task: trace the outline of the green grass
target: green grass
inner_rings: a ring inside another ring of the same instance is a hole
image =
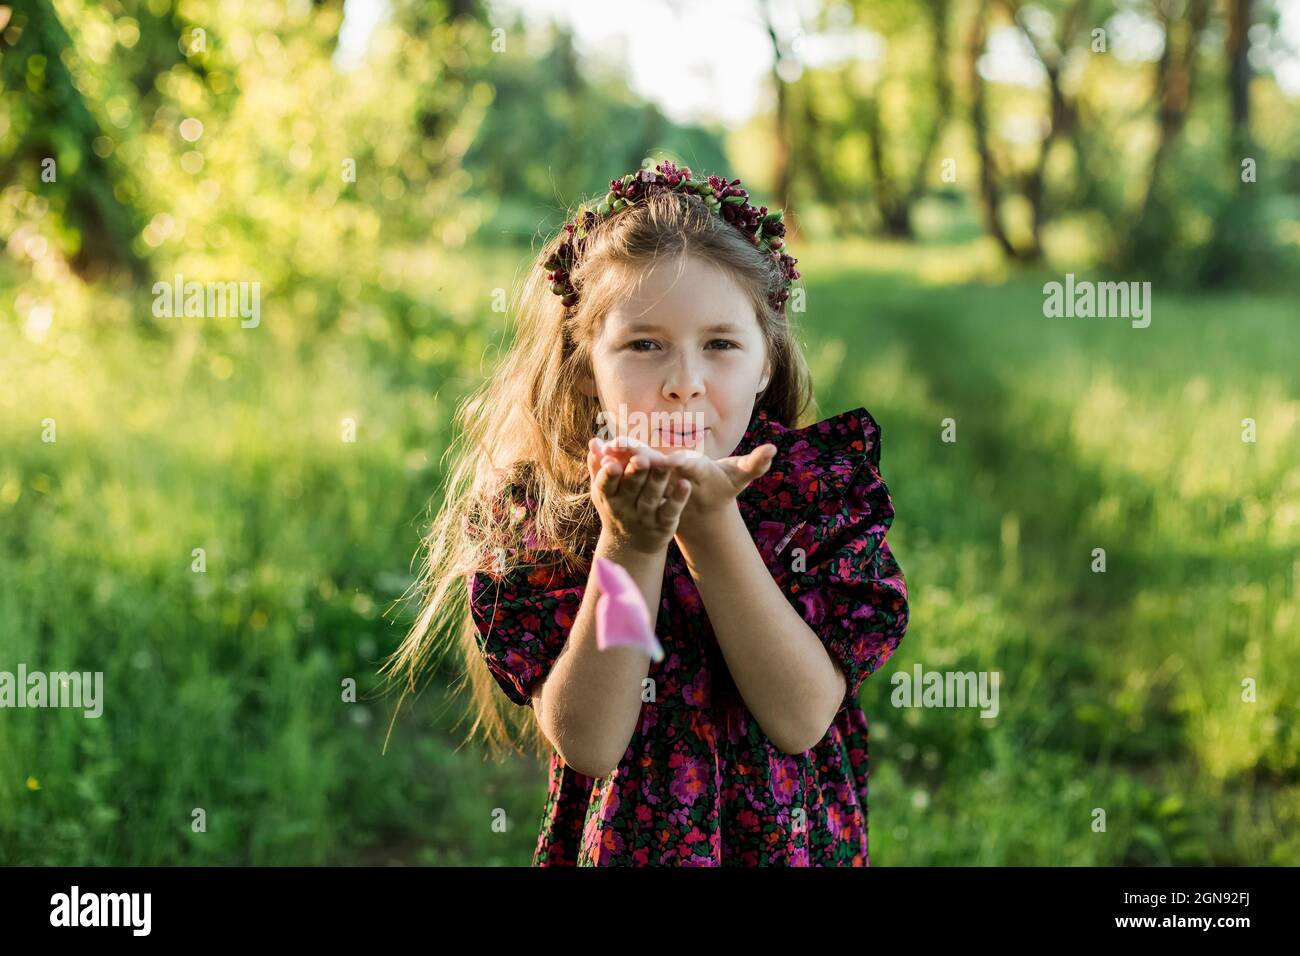
[[[1042,276],[985,286],[976,272],[960,285],[918,287],[914,278],[945,257],[936,249],[914,263],[912,274],[842,268],[809,270],[809,338],[820,344],[823,409],[865,404],[883,424],[883,468],[898,514],[890,539],[911,584],[912,624],[890,667],[1001,672],[1001,714],[987,721],[970,712],[892,708],[888,670],[870,678],[862,696],[873,724],[872,861],[914,864],[1291,863],[1300,857],[1294,824],[1300,816],[1294,713],[1300,690],[1296,584],[1300,581],[1296,378],[1300,352],[1292,301],[1247,296],[1191,297],[1155,288],[1152,325],[1134,330],[1126,320],[1048,319],[1042,315]],[[1259,688],[1255,704],[1241,702],[1241,680],[1250,676]],[[1257,443],[1242,443],[1241,419],[1257,420]],[[1093,548],[1106,549],[1106,573],[1091,572]],[[957,442],[940,441],[943,419],[956,420]],[[1104,834],[1090,828],[1095,807],[1107,814]]]
[[[1300,697],[1300,567],[1299,340],[1292,298],[1244,294],[1187,296],[1156,287],[1151,327],[1133,330],[1126,320],[1044,318],[1040,276],[1007,276],[986,249],[843,243],[800,247],[809,300],[802,324],[823,415],[864,404],[883,425],[883,470],[898,511],[890,540],[910,583],[911,629],[886,669],[868,679],[862,697],[872,725],[870,822],[873,864],[1300,864],[1300,782],[1294,712]],[[96,721],[56,709],[0,712],[0,864],[165,864],[410,863],[523,865],[530,859],[544,794],[543,768],[523,758],[496,765],[460,743],[457,703],[439,684],[403,711],[387,754],[380,753],[393,701],[375,699],[375,665],[404,631],[392,603],[406,588],[428,498],[437,490],[454,401],[479,377],[502,320],[473,289],[510,285],[518,255],[471,255],[433,265],[451,310],[395,337],[372,314],[337,323],[315,338],[280,335],[268,305],[263,329],[159,337],[91,319],[93,295],[36,342],[13,322],[0,328],[0,667],[104,671],[105,715]],[[918,663],[928,669],[1000,671],[1000,713],[891,707],[889,676]],[[360,702],[341,702],[343,678],[356,678]],[[1256,419],[1258,442],[1241,442],[1241,419]],[[1106,573],[1091,572],[1092,549],[1106,549]],[[956,420],[957,442],[940,441],[943,419]],[[57,442],[40,441],[44,418],[56,420]],[[1242,679],[1256,681],[1256,703],[1241,701]],[[357,420],[357,441],[342,441],[343,418]],[[196,547],[206,549],[206,573],[190,570]],[[507,832],[493,831],[493,809],[506,809]],[[206,811],[206,833],[191,830],[194,808]]]

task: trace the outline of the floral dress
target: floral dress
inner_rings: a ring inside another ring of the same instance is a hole
[[[552,751],[547,795],[533,866],[868,866],[868,741],[866,716],[856,700],[862,681],[886,662],[907,630],[908,608],[905,579],[884,538],[894,516],[890,494],[879,473],[880,428],[865,408],[857,408],[800,429],[789,429],[757,410],[734,454],[743,454],[769,441],[779,449],[768,471],[737,496],[738,508],[775,581],[847,676],[847,695],[821,742],[796,756],[774,747],[747,709],[730,676],[694,581],[675,542],[669,543],[656,629],[666,657],[648,668],[656,699],[644,704],[626,753],[611,775],[597,779],[576,772]],[[478,572],[470,580],[470,602],[480,648],[490,671],[512,703],[529,707],[533,685],[545,678],[564,645],[583,599],[587,571],[562,572],[551,567],[523,566],[504,576]],[[530,514],[533,502],[516,497]]]

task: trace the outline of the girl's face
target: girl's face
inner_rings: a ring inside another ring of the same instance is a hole
[[[594,388],[604,418],[595,424],[611,437],[632,436],[660,449],[696,448],[715,460],[730,455],[742,438],[753,413],[757,397],[772,375],[766,345],[751,303],[728,274],[698,257],[687,257],[678,274],[679,260],[658,260],[643,274],[635,292],[608,312],[593,347]],[[587,380],[582,389],[591,396],[593,383]]]

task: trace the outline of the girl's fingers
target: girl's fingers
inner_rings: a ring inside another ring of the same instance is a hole
[[[638,509],[648,516],[656,512],[663,502],[664,492],[671,475],[671,469],[655,466],[647,471],[647,478],[637,502]]]
[[[603,453],[602,460],[608,460],[617,461],[626,467],[631,462],[637,459],[639,453],[642,461],[654,462],[652,458],[643,452],[638,452],[627,449],[616,450],[607,448]]]
[[[598,476],[597,484],[603,491],[607,499],[619,506],[620,511],[634,511],[640,520],[658,525],[669,524],[678,519],[693,489],[693,478],[703,454],[686,448],[667,453],[634,439],[618,438],[604,443],[594,438],[589,441],[589,457]]]
[[[624,468],[616,462],[609,463],[611,467],[619,467],[622,474],[618,495],[630,502],[635,502],[644,486],[648,469],[634,458]]]
[[[683,478],[675,478],[666,490],[667,495],[657,514],[659,521],[666,524],[677,520],[690,496],[693,487],[690,481]]]
[[[698,469],[703,457],[702,453],[690,451],[678,451],[667,456],[669,464],[683,476],[693,480],[698,480]]]
[[[596,486],[607,499],[616,497],[621,490],[623,469],[617,462],[606,462],[601,467],[596,477]]]
[[[606,448],[611,449],[629,450],[634,451],[638,449],[646,449],[650,447],[647,443],[630,436],[621,435],[614,437],[611,441],[606,443]]]
[[[748,464],[748,474],[750,481],[755,480],[767,472],[775,457],[776,449],[774,445],[766,444],[750,453]]]
[[[651,464],[666,464],[671,460],[672,456],[658,449],[632,439],[622,439],[604,444],[601,454],[607,458],[611,457],[624,462],[630,461],[634,458],[639,457]],[[626,444],[617,444],[621,440]]]
[[[638,448],[628,443],[628,440],[622,437],[616,437],[602,444],[600,454],[605,458],[613,458],[625,463],[637,452]]]

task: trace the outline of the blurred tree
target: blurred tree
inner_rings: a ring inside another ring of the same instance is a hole
[[[1120,246],[1120,261],[1141,267],[1156,264],[1177,234],[1176,214],[1177,186],[1166,189],[1162,177],[1187,119],[1193,98],[1198,46],[1209,15],[1209,0],[1188,0],[1182,15],[1172,14],[1170,4],[1156,3],[1156,11],[1165,34],[1165,45],[1156,67],[1155,97],[1158,133],[1156,146],[1150,158],[1144,191],[1131,226]]]
[[[762,20],[772,48],[772,66],[771,75],[776,101],[772,150],[772,179],[777,206],[784,209],[792,209],[791,194],[792,177],[790,140],[791,135],[790,94],[785,80],[782,75],[783,60],[789,56],[788,43],[783,42],[779,36],[772,15],[771,0],[762,0],[761,7]]]
[[[698,173],[727,171],[726,153],[719,133],[672,123],[654,104],[634,97],[621,73],[604,74],[594,68],[582,69],[571,30],[553,24],[526,46],[523,21],[519,17],[504,26],[506,45],[489,58],[483,77],[493,90],[491,105],[462,163],[473,178],[473,191],[493,208],[483,227],[485,240],[495,242],[507,237],[527,239],[537,231],[559,228],[563,213],[589,195],[604,194],[610,180],[642,165],[646,158],[662,154],[690,166]]]
[[[105,128],[87,103],[80,84],[67,65],[79,61],[74,43],[49,0],[32,0],[15,11],[5,6],[3,16],[13,19],[0,30],[0,86],[9,128],[0,139],[0,182],[17,183],[46,198],[64,227],[62,234],[71,267],[87,282],[116,269],[124,269],[140,282],[150,274],[146,262],[133,251],[132,242],[143,226],[131,199],[137,190],[129,171],[106,148]]]
[[[179,271],[200,281],[255,280],[282,334],[309,342],[311,333],[342,319],[380,346],[388,335],[409,342],[428,319],[438,292],[430,287],[425,302],[402,287],[414,246],[449,248],[461,243],[480,223],[462,158],[490,100],[491,87],[484,79],[492,41],[478,5],[393,0],[389,16],[373,26],[353,64],[336,62],[345,6],[338,2],[284,6],[237,0],[176,4],[168,0],[109,0],[92,4],[38,0],[0,30],[0,166],[5,174],[0,241],[18,233],[50,241],[22,243],[41,251],[37,295],[52,296],[59,289],[62,259],[90,279],[115,271],[132,280],[130,317],[192,336],[224,335],[233,323],[177,323],[154,317],[146,300],[152,272],[169,279]],[[44,158],[57,159],[57,180],[41,181]]]
[[[1248,175],[1242,164],[1257,164],[1259,159],[1251,131],[1250,85],[1253,73],[1249,56],[1249,35],[1254,13],[1253,0],[1227,0],[1224,31],[1225,87],[1229,109],[1229,135],[1224,139],[1223,173],[1227,186],[1221,191],[1212,236],[1201,251],[1196,276],[1198,284],[1211,287],[1256,281],[1275,271],[1277,254],[1265,213],[1265,198],[1273,189],[1258,180],[1257,170]]]
[[[1015,0],[1000,0],[1000,5],[1025,39],[1044,71],[1048,93],[1046,128],[1029,163],[1017,169],[1008,156],[998,157],[990,132],[989,109],[985,83],[979,65],[985,49],[992,4],[987,0],[981,0],[973,17],[967,45],[968,75],[971,88],[971,122],[979,169],[978,197],[989,233],[1009,258],[1032,262],[1043,257],[1042,229],[1053,212],[1054,197],[1049,197],[1048,164],[1054,145],[1063,137],[1074,144],[1080,176],[1088,175],[1077,106],[1073,97],[1067,96],[1061,84],[1061,68],[1069,50],[1077,44],[1088,24],[1088,0],[1075,0],[1057,14],[1058,25],[1055,37],[1045,37],[1030,27],[1025,15],[1025,6]],[[1009,181],[1029,205],[1028,239],[1017,242],[1003,224],[1001,207]]]
[[[954,96],[949,57],[950,0],[926,0],[921,18],[914,3],[854,4],[849,17],[819,24],[824,34],[842,42],[854,28],[869,29],[885,40],[884,62],[877,68],[863,61],[861,48],[838,64],[808,70],[794,89],[792,117],[795,133],[790,136],[798,169],[820,201],[835,209],[837,222],[848,231],[864,231],[873,225],[863,212],[874,205],[880,232],[896,238],[913,238],[912,208],[925,193],[935,154],[951,116]],[[865,166],[868,176],[854,175]]]
[[[1249,131],[1250,109],[1249,91],[1252,72],[1250,67],[1248,34],[1252,16],[1252,0],[1227,0],[1227,29],[1224,33],[1228,88],[1231,103],[1230,152],[1234,157],[1246,155],[1249,147]]]
[[[484,77],[491,54],[483,51],[486,55],[477,58],[465,55],[451,56],[439,72],[420,88],[418,95],[419,104],[415,119],[420,134],[428,141],[441,142],[449,136],[456,122],[455,111],[448,108],[467,86]],[[487,12],[478,0],[447,0],[447,4],[404,3],[395,11],[393,23],[395,27],[412,36],[427,36],[440,26],[453,26],[465,20],[483,28],[488,26]],[[429,174],[434,177],[450,175],[453,158],[443,151],[429,162]]]
[[[951,113],[953,96],[948,60],[948,25],[950,6],[948,0],[925,0],[923,5],[932,46],[930,80],[934,101],[932,109],[919,111],[922,117],[928,116],[928,123],[919,133],[920,144],[911,166],[910,184],[905,185],[886,157],[886,146],[903,138],[887,134],[882,123],[879,97],[866,98],[859,103],[860,115],[868,140],[874,199],[886,234],[896,238],[913,238],[911,211],[924,192],[933,157]]]

